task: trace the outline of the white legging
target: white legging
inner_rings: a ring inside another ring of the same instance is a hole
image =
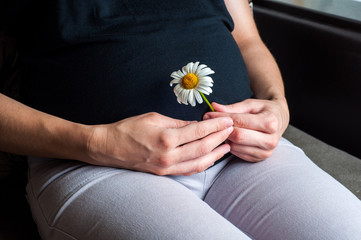
[[[41,236],[45,239],[85,239],[89,240],[116,239],[208,239],[222,239],[226,240],[239,239],[296,240],[319,239],[332,240],[361,239],[361,201],[348,190],[309,160],[300,149],[294,146],[286,140],[282,139],[271,157],[259,163],[247,163],[233,156],[202,173],[190,176],[164,177],[128,170],[94,166],[74,161],[29,158],[29,182],[27,188],[28,197],[34,218],[37,223]]]

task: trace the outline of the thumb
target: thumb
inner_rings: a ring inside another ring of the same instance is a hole
[[[212,105],[216,112],[231,113],[249,113],[253,111],[254,111],[255,104],[252,104],[252,101],[244,100],[245,101],[234,103],[235,104],[224,105],[217,103],[213,102]]]
[[[237,105],[241,105],[238,103],[227,105],[225,105],[213,102],[212,105],[214,109],[216,112],[233,113],[239,113],[240,111],[240,107]]]

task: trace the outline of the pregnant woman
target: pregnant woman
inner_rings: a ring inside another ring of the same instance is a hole
[[[27,197],[41,236],[45,239],[305,239],[361,239],[361,203],[353,194],[311,162],[302,151],[282,137],[290,119],[280,72],[272,56],[260,39],[247,0],[130,0],[50,0],[37,2],[13,1],[3,7],[7,26],[17,38],[24,75],[21,91],[21,103],[0,94],[0,150],[28,156],[29,170]],[[206,104],[202,95],[206,94],[211,105]]]

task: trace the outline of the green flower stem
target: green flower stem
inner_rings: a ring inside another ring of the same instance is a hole
[[[213,112],[215,112],[214,108],[212,106],[203,93],[199,91],[199,93],[200,93],[202,97],[208,105],[212,111]]]

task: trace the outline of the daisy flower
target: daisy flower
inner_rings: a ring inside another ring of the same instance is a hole
[[[170,82],[170,86],[173,86],[173,84],[177,84],[174,88],[174,92],[177,98],[178,103],[188,105],[188,102],[193,108],[196,104],[196,100],[199,104],[203,103],[203,98],[207,104],[208,104],[212,111],[214,111],[214,109],[206,98],[204,94],[208,95],[212,93],[213,79],[207,75],[215,73],[215,72],[205,65],[198,62],[190,62],[180,70],[174,71],[170,76],[174,79]]]

